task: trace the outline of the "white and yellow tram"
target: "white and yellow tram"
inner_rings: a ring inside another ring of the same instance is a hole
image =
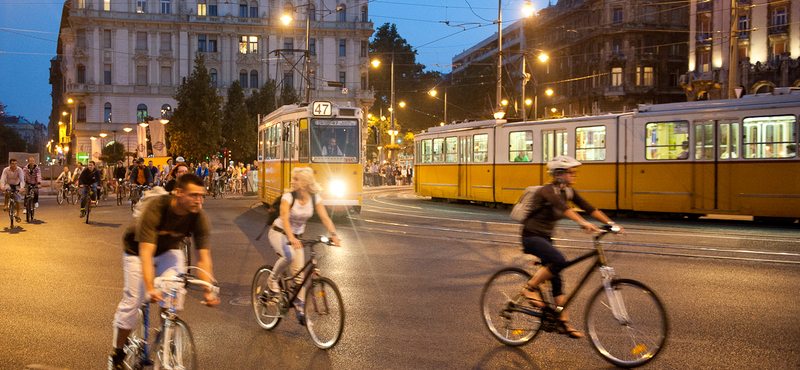
[[[608,210],[681,214],[695,217],[705,214],[725,214],[790,219],[800,218],[800,159],[797,154],[800,107],[800,91],[777,90],[775,94],[750,96],[739,99],[640,106],[636,112],[598,116],[511,123],[503,120],[472,122],[432,128],[415,137],[416,151],[415,194],[436,198],[465,200],[493,204],[514,204],[526,186],[539,185],[551,180],[544,165],[552,158],[561,155],[570,155],[582,162],[576,189],[595,206]]]
[[[317,180],[324,189],[322,193],[323,203],[332,212],[343,211],[359,213],[361,209],[362,192],[361,131],[362,112],[360,108],[338,107],[326,101],[317,101],[309,104],[291,105],[283,106],[261,119],[258,128],[258,160],[259,164],[257,184],[259,200],[268,205],[290,187],[291,170],[295,167],[309,167],[313,169]]]

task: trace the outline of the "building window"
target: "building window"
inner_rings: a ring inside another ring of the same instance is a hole
[[[680,81],[680,71],[677,69],[670,71],[670,75],[669,86],[672,87],[679,87]]]
[[[239,82],[242,88],[247,88],[248,86],[247,81],[248,83],[248,74],[246,70],[241,70],[239,76]]]
[[[293,39],[291,38],[285,38],[284,41],[284,49],[294,49],[293,43]],[[291,55],[294,53],[290,51],[291,52],[286,52],[286,54]]]
[[[346,22],[346,6],[343,4],[341,4],[339,12],[338,11],[339,17],[339,22]]]
[[[171,5],[170,0],[161,0],[161,13],[164,14],[171,14]]]
[[[343,87],[345,87],[346,77],[346,72],[342,71],[340,71],[339,74],[339,82],[343,84]]]
[[[78,48],[85,48],[86,46],[86,33],[85,29],[77,29],[75,35],[75,46]]]
[[[613,8],[613,23],[616,24],[621,24],[623,21],[623,8],[621,7],[617,7]]]
[[[103,10],[106,11],[110,11],[110,0],[103,0]]]
[[[136,69],[136,85],[139,86],[147,86],[147,66],[137,66]]]
[[[207,14],[207,7],[206,0],[200,0],[198,1],[197,10],[197,15],[200,16],[206,16]]]
[[[366,41],[361,41],[360,45],[361,45],[360,53],[360,57],[365,58],[368,56],[368,42]]]
[[[697,34],[698,41],[703,43],[711,41],[711,19],[708,13],[697,14],[697,21],[698,23],[697,28],[698,36]]]
[[[642,74],[641,84],[644,86],[653,86],[654,84],[654,76],[653,67],[643,67],[643,76]],[[639,70],[637,66],[637,75]]]
[[[622,55],[622,40],[619,38],[613,38],[612,43],[612,54],[615,55]]]
[[[77,121],[80,122],[86,122],[86,107],[85,103],[81,102],[78,107],[77,114]]]
[[[136,119],[137,117],[137,123],[145,122],[147,120],[148,116],[147,106],[144,104],[139,104],[137,108],[137,114]]]
[[[210,0],[208,6],[208,15],[211,16],[216,16],[218,15],[217,10],[217,5],[215,0]]]
[[[284,88],[288,89],[292,89],[294,88],[293,81],[293,76],[292,72],[286,72],[284,73],[283,82]]]
[[[210,86],[215,87],[217,86],[217,72],[215,69],[211,69],[209,72],[211,83],[210,81]]]
[[[250,74],[250,78],[249,87],[252,88],[259,88],[258,73],[256,70],[251,70]]]
[[[112,108],[111,104],[107,102],[107,103],[104,104],[104,123],[112,123]]]
[[[745,45],[743,45],[738,48],[738,54],[739,60],[743,60],[745,58],[749,57],[749,47]]]
[[[76,69],[76,83],[81,84],[87,83],[86,82],[86,67],[83,65],[78,65]]]
[[[111,64],[105,64],[104,67],[104,85],[110,85],[112,84],[111,77]]]
[[[198,35],[198,47],[197,51],[200,52],[206,52],[207,50],[207,36],[205,35]]]
[[[170,67],[161,67],[161,86],[163,86],[167,87],[172,86],[172,68]]]
[[[258,3],[255,1],[251,1],[250,6],[250,17],[253,18],[258,18]]]
[[[308,20],[312,21],[316,21],[316,9],[314,4],[309,4],[308,8],[307,12],[308,10],[307,16]]]
[[[367,90],[367,78],[366,74],[362,74],[361,79],[361,90]]]
[[[697,58],[698,72],[702,73],[710,71],[710,54],[708,50],[698,51]]]
[[[136,49],[139,50],[147,50],[147,32],[137,32],[136,37]]]
[[[618,67],[613,67],[612,70],[611,76],[612,80],[612,86],[616,87],[621,86],[622,86],[623,77],[622,68]]]
[[[738,37],[741,38],[749,38],[749,20],[747,15],[744,15],[739,17],[738,24],[738,28],[739,32]]]
[[[312,38],[313,39],[309,39],[309,50],[312,56],[315,55],[316,55],[316,40]]]
[[[208,52],[218,52],[217,44],[217,40],[216,36],[213,36],[209,35],[208,38]]]
[[[172,109],[170,105],[166,104],[163,104],[161,108],[161,118],[163,119],[167,119],[171,118],[172,114]]]
[[[244,54],[258,54],[258,36],[241,36],[239,44],[239,53]]]
[[[785,26],[787,23],[787,8],[782,6],[774,9],[772,15],[772,26],[774,27]]]
[[[367,6],[362,6],[361,9],[360,16],[361,22],[365,22],[364,23],[368,22],[368,19]]]
[[[137,13],[147,13],[147,1],[145,0],[137,0]]]
[[[86,0],[78,0],[77,3],[78,10],[79,9],[85,9],[86,7]]]
[[[103,47],[109,50],[112,46],[111,39],[111,30],[103,30]]]
[[[339,41],[339,56],[341,57],[345,57],[346,55],[346,40],[342,39],[340,40]]]
[[[240,3],[239,8],[239,17],[247,17],[248,7],[247,3],[243,1],[243,2]]]
[[[171,51],[171,34],[169,33],[161,33],[161,41],[160,50],[165,51]]]
[[[779,43],[774,43],[770,49],[770,58],[773,62],[774,63],[780,63],[781,59],[781,54],[788,51],[787,48],[787,44],[784,42],[777,42]]]

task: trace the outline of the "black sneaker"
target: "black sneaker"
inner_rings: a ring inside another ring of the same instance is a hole
[[[109,357],[109,370],[123,370],[125,369],[123,361],[124,359],[124,352],[120,353],[112,353]]]
[[[79,218],[81,218],[85,217],[85,210],[83,209],[81,209]]]

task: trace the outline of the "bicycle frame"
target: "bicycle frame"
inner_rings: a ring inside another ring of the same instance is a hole
[[[307,261],[303,268],[296,274],[290,277],[280,279],[284,286],[288,281],[292,281],[298,277],[301,273],[305,273],[304,279],[301,284],[295,286],[291,291],[283,289],[289,293],[288,297],[288,301],[291,302],[296,299],[299,293],[302,288],[309,280],[314,275],[319,275],[319,270],[316,266],[316,261],[315,254],[313,250],[313,245],[309,245],[309,249],[311,254],[311,258]]]

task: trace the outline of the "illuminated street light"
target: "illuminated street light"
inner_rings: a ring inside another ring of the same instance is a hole
[[[529,98],[525,100],[525,104],[527,105],[531,105],[532,104],[532,100]]]
[[[557,108],[551,108],[551,112],[554,113],[558,112],[557,111]]]
[[[373,116],[371,113],[368,113],[367,117],[370,118],[374,117]]]
[[[123,129],[126,133],[130,133],[132,130],[132,128],[130,127],[126,127]]]
[[[285,15],[284,15],[279,19],[286,25],[287,25],[293,20],[292,17],[287,14]]]
[[[58,125],[63,125],[63,122],[62,121],[58,121]]]
[[[545,54],[543,53],[539,55],[538,58],[541,62],[546,62],[546,61],[549,57]]]
[[[527,1],[522,10],[522,11],[525,16],[526,17],[530,17],[533,15],[534,11],[534,9],[531,3]]]
[[[445,122],[440,122],[440,126],[444,126],[445,124]]]
[[[68,98],[67,101],[68,104],[72,104],[74,101],[72,98]]]
[[[68,113],[66,111],[62,111],[62,116],[66,116]]]
[[[96,137],[92,136],[89,138],[93,141],[97,139]]]
[[[501,103],[503,106],[507,106],[508,104],[508,100],[504,99],[501,102]]]
[[[372,65],[377,68],[380,64],[381,63],[380,61],[376,59],[371,62]]]
[[[431,90],[427,93],[431,96],[434,97],[437,95],[437,91],[435,90]]]
[[[150,124],[146,122],[142,122],[138,124],[142,127],[148,127],[149,125]]]
[[[552,96],[553,94],[554,93],[552,89],[547,89],[545,92],[547,96]]]
[[[399,104],[399,105],[401,108],[405,107],[406,103],[401,101]]]
[[[493,115],[495,119],[499,120],[503,118],[505,114],[505,112],[503,111],[498,111],[493,114]]]
[[[102,138],[108,137],[107,136],[107,134],[105,133],[101,133],[98,135]]]
[[[162,118],[160,121],[161,124],[164,125],[168,124],[169,122],[169,120],[168,119]]]

